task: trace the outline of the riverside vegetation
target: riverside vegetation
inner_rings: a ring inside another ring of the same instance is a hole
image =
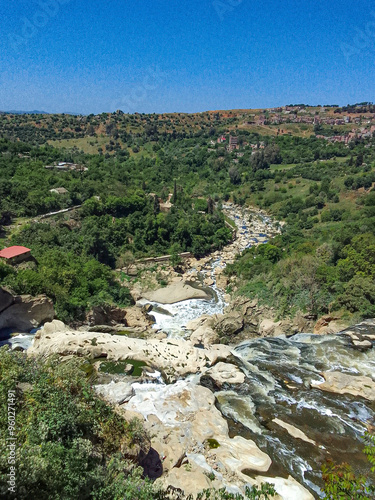
[[[0,498],[8,498],[51,500],[91,499],[102,500],[161,500],[186,498],[182,492],[157,489],[149,479],[143,477],[143,469],[136,464],[146,457],[150,447],[150,439],[143,429],[141,422],[135,419],[128,422],[96,396],[90,384],[90,373],[82,360],[73,359],[60,363],[53,357],[45,361],[27,357],[22,353],[13,352],[4,347],[0,351],[0,409],[1,419]],[[16,496],[8,490],[7,475],[9,469],[7,432],[8,391],[16,391],[16,407],[17,449],[15,453],[17,468]],[[274,497],[274,488],[270,485],[265,484],[260,487],[247,488],[247,499],[268,498]],[[199,494],[198,499],[234,499],[243,497],[220,491],[206,490]]]
[[[123,306],[132,304],[132,296],[114,269],[127,266],[137,258],[171,254],[178,263],[178,252],[188,251],[199,257],[224,246],[232,237],[220,209],[221,203],[230,200],[237,204],[258,206],[286,223],[281,234],[265,245],[248,249],[227,268],[228,275],[237,276],[237,293],[274,307],[280,318],[294,316],[299,310],[316,319],[324,313],[352,322],[375,316],[375,138],[353,140],[348,146],[341,143],[331,144],[314,136],[280,136],[236,128],[236,123],[218,116],[202,115],[188,127],[178,127],[177,120],[188,124],[190,116],[124,115],[116,113],[87,118],[68,116],[1,116],[0,150],[0,247],[16,244],[30,247],[36,261],[12,267],[0,261],[0,284],[19,294],[46,294],[54,300],[58,318],[68,322],[83,318],[86,311],[95,305],[112,304]],[[17,382],[19,398],[20,457],[26,489],[36,487],[47,468],[54,467],[44,488],[46,498],[74,498],[80,481],[85,483],[88,498],[157,498],[152,486],[135,466],[123,461],[130,449],[148,440],[136,424],[125,422],[90,392],[90,382],[82,379],[80,367],[70,363],[56,365],[27,361],[24,354],[1,352],[2,408],[4,412],[6,390]],[[325,469],[328,499],[341,490],[348,496],[355,477],[347,469]],[[229,151],[212,139],[227,133],[238,136],[242,155]],[[44,166],[60,160],[86,166],[87,170],[69,171],[46,170]],[[82,206],[69,214],[41,220],[37,216],[78,205]],[[164,200],[173,192],[171,212],[162,213],[158,199]],[[69,465],[69,476],[61,476],[64,461]],[[63,186],[67,192],[59,195],[49,190]],[[112,425],[105,429],[103,418]],[[337,478],[344,478],[347,484],[341,484]],[[255,152],[248,144],[257,144]],[[39,411],[51,407],[53,412]]]

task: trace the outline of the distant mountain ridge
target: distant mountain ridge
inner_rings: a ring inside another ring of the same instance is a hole
[[[55,113],[51,113],[44,111],[34,110],[30,111],[10,110],[8,111],[0,111],[0,114],[11,114],[26,115],[37,114],[42,115],[59,114],[63,114],[77,116],[81,114],[79,113],[71,112]]]
[[[10,111],[1,111],[1,113],[6,114],[42,114],[46,115],[50,114],[50,113],[43,111],[36,110],[30,111],[8,110]]]

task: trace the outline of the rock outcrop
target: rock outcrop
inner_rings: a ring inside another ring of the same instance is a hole
[[[113,360],[125,360],[130,359],[142,361],[162,372],[167,381],[174,381],[180,376],[199,372],[203,373],[218,361],[228,358],[231,354],[230,348],[222,345],[214,345],[209,348],[203,349],[196,348],[191,342],[181,339],[166,339],[162,340],[154,339],[145,340],[96,332],[90,332],[74,331],[69,329],[59,321],[47,324],[36,334],[33,346],[28,351],[28,355],[49,355],[55,353],[62,355],[73,355],[88,356],[93,359],[103,357]]]
[[[216,315],[214,322],[213,328],[218,332],[220,336],[230,336],[235,335],[243,330],[244,324],[244,319],[240,311],[234,311],[221,315]]]
[[[261,476],[257,478],[259,484],[267,482],[273,485],[279,497],[285,500],[314,500],[314,496],[295,480],[292,476],[288,476],[288,478],[272,477]]]
[[[55,313],[52,300],[45,295],[40,295],[36,297],[33,297],[29,295],[22,295],[13,297],[13,301],[11,301],[10,294],[2,289],[2,294],[0,298],[4,300],[4,304],[9,304],[8,307],[4,308],[0,314],[0,329],[9,328],[23,332],[27,332],[34,328],[38,327],[44,323],[44,322],[53,320]]]
[[[214,316],[210,325],[219,335],[220,339],[225,343],[233,344],[252,338],[269,336],[290,335],[301,332],[307,332],[312,331],[314,323],[311,317],[300,312],[292,319],[275,320],[276,313],[275,310],[264,305],[259,304],[257,299],[252,300],[245,297],[236,297],[225,310],[224,314]]]
[[[12,294],[8,291],[6,289],[0,288],[0,313],[2,312],[14,303],[14,298]]]
[[[144,293],[143,296],[146,299],[152,302],[157,302],[163,304],[171,304],[182,301],[192,299],[202,299],[209,300],[210,296],[203,290],[198,289],[193,287],[182,281],[179,281],[163,288],[161,288],[155,291]]]
[[[253,441],[237,436],[231,439],[228,433],[228,425],[215,405],[215,396],[207,389],[189,382],[180,380],[174,384],[166,386],[157,385],[133,384],[135,395],[122,407],[126,410],[139,413],[145,420],[145,426],[154,437],[152,445],[164,459],[163,464],[164,473],[163,484],[181,488],[188,493],[195,494],[203,488],[215,486],[220,487],[226,484],[246,484],[250,479],[242,473],[244,469],[262,472],[268,471],[272,460],[257,447]],[[205,473],[214,473],[216,482],[210,483]]]
[[[375,381],[368,377],[364,376],[355,376],[346,374],[339,372],[326,372],[322,374],[326,381],[320,384],[312,384],[312,387],[318,388],[322,390],[339,394],[345,394],[343,393],[351,394],[354,396],[360,396],[371,401],[375,401]]]
[[[243,493],[246,485],[259,484],[261,480],[257,473],[268,471],[272,461],[268,455],[261,451],[253,441],[239,436],[230,438],[227,423],[215,406],[215,397],[209,390],[186,380],[180,380],[174,384],[165,386],[154,384],[133,384],[134,394],[121,408],[127,418],[137,415],[144,420],[144,424],[149,433],[153,436],[152,445],[163,461],[163,475],[156,481],[164,487],[170,486],[181,489],[186,495],[191,494],[195,497],[198,492],[206,488],[224,488],[233,493]],[[312,500],[312,495],[292,478],[270,478],[279,494],[276,498],[287,500],[293,499],[297,499]],[[252,470],[255,475],[250,478]]]

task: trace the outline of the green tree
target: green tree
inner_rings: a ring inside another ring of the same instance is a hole
[[[370,480],[375,478],[366,477],[362,475],[356,475],[351,467],[346,462],[338,465],[331,461],[329,461],[322,466],[322,476],[325,484],[324,491],[325,495],[323,500],[335,500],[339,499],[348,500],[370,500],[374,498],[375,494],[375,483]],[[365,445],[364,451],[371,465],[371,472],[375,473],[375,436],[367,432],[364,437]]]
[[[229,170],[229,174],[230,182],[235,185],[240,184],[241,180],[241,176],[237,168],[238,167],[232,166]]]

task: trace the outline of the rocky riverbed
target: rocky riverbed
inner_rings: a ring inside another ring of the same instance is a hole
[[[362,473],[367,472],[360,436],[374,428],[375,407],[375,321],[370,321],[337,335],[298,334],[292,337],[261,338],[245,341],[236,346],[212,345],[198,345],[192,339],[141,339],[107,333],[74,331],[60,322],[54,321],[45,325],[36,335],[33,347],[28,350],[28,355],[80,356],[90,360],[98,374],[97,391],[128,418],[136,416],[141,419],[152,437],[153,459],[144,463],[147,472],[165,486],[170,485],[194,494],[206,487],[224,487],[233,492],[241,492],[247,484],[257,484],[266,480],[274,484],[280,497],[286,500],[319,498],[321,491],[320,465],[329,457],[339,462],[343,456]]]
[[[264,212],[231,204],[223,205],[223,211],[226,217],[231,220],[236,231],[236,236],[232,242],[221,250],[201,259],[189,258],[184,262],[185,272],[179,275],[170,269],[164,271],[163,278],[170,282],[168,286],[152,291],[143,291],[139,283],[135,289],[135,298],[140,306],[148,304],[154,309],[150,313],[156,319],[153,329],[164,332],[169,336],[183,338],[187,337],[195,325],[192,321],[202,319],[197,325],[200,329],[199,336],[203,334],[203,326],[207,333],[209,342],[213,342],[212,329],[216,332],[216,342],[220,337],[227,337],[227,341],[237,342],[238,338],[234,339],[230,338],[232,334],[237,334],[245,328],[246,322],[240,319],[243,314],[244,306],[231,301],[231,296],[226,293],[226,288],[233,283],[224,273],[226,265],[233,262],[236,256],[249,247],[265,243],[272,237],[280,232],[280,224],[275,222]],[[263,308],[259,308],[258,312],[251,310],[252,322],[257,315],[259,319],[256,324],[256,334],[260,329],[261,319],[266,316]],[[250,336],[250,329],[246,328],[245,339]],[[274,329],[275,333],[279,333],[279,329]],[[270,311],[269,316],[273,317]]]
[[[237,226],[237,238],[222,251],[200,260],[190,259],[185,262],[185,271],[182,275],[164,267],[157,271],[170,285],[161,287],[136,284],[132,291],[138,305],[124,310],[113,308],[92,310],[88,318],[89,324],[75,329],[56,321],[47,324],[38,332],[28,354],[80,356],[90,360],[98,375],[96,391],[127,417],[139,416],[152,437],[152,448],[143,465],[147,473],[165,486],[171,485],[194,495],[204,488],[225,486],[230,492],[243,492],[246,486],[267,481],[274,484],[279,498],[285,500],[318,498],[321,493],[320,466],[328,457],[340,461],[343,454],[361,472],[367,472],[360,436],[374,425],[375,367],[375,322],[369,322],[336,336],[341,326],[332,318],[324,318],[316,325],[302,315],[291,321],[275,321],[272,310],[261,308],[256,301],[241,298],[231,301],[225,290],[229,283],[222,270],[238,253],[250,245],[263,243],[280,229],[263,213],[229,205],[223,208]],[[329,335],[301,334],[315,327],[320,334],[329,331]],[[224,340],[230,345],[218,344]]]

